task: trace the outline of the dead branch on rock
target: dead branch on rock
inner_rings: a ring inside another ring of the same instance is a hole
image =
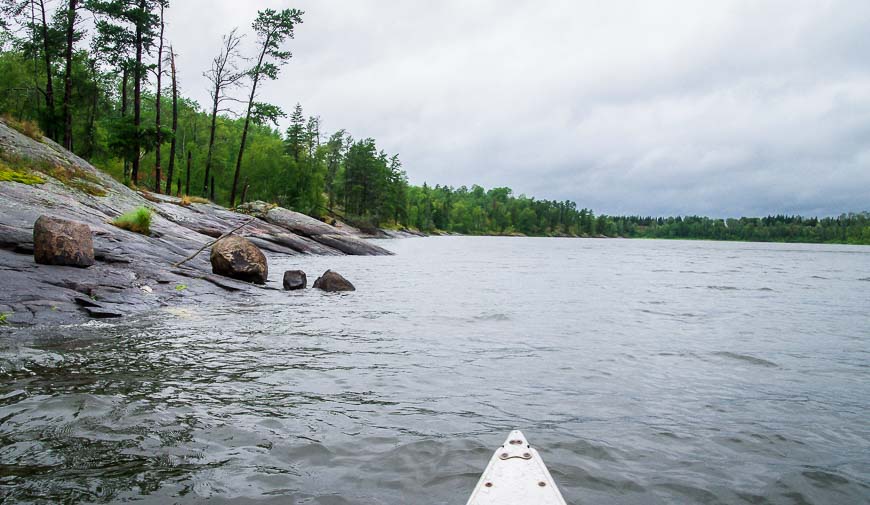
[[[245,226],[249,224],[255,220],[257,216],[255,216],[233,229],[225,233],[216,239],[206,244],[191,255],[178,262],[173,264],[174,267],[178,267],[190,260],[191,260],[204,250],[212,246],[221,240],[231,235]]]

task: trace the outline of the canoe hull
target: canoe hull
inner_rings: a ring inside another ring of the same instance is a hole
[[[495,453],[489,462],[466,505],[566,505],[551,475],[538,452],[531,447],[521,431],[516,430],[511,432],[504,444]]]

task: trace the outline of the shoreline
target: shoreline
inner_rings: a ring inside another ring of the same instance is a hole
[[[247,295],[282,289],[274,284],[257,285],[214,274],[205,251],[183,265],[174,265],[221,235],[249,221],[237,235],[248,239],[263,252],[268,263],[270,258],[321,255],[388,255],[393,253],[376,244],[378,239],[439,236],[558,238],[630,238],[652,240],[686,240],[720,242],[829,244],[820,242],[748,241],[677,237],[628,237],[504,234],[463,234],[438,230],[428,233],[405,228],[363,231],[340,221],[329,224],[297,212],[261,202],[239,205],[240,213],[212,203],[200,203],[172,196],[132,190],[45,137],[38,140],[24,135],[0,122],[0,160],[14,177],[0,180],[0,284],[0,326],[75,323],[95,319],[119,317],[183,300],[197,302],[224,300],[239,293]],[[37,264],[34,260],[33,224],[42,215],[66,219],[86,224],[92,233],[95,265],[85,268]],[[154,218],[148,236],[118,228],[110,222],[124,213],[143,207],[150,209]],[[839,245],[861,245],[835,242]]]
[[[334,227],[303,214],[256,202],[247,205],[248,213],[236,212],[211,203],[196,203],[171,196],[134,191],[48,139],[34,140],[0,122],[0,154],[5,165],[17,175],[26,175],[25,183],[12,180],[0,182],[0,309],[0,327],[81,323],[93,319],[115,318],[182,301],[232,300],[237,297],[281,289],[280,281],[262,286],[214,274],[206,250],[182,265],[175,265],[218,237],[250,220],[238,234],[258,247],[268,260],[281,257],[360,255],[388,255],[393,253],[366,239],[353,227]],[[89,228],[93,243],[93,265],[86,268],[39,264],[34,259],[34,223],[42,215],[83,223]],[[151,224],[148,236],[117,227],[110,222],[122,214],[143,207],[151,210]]]

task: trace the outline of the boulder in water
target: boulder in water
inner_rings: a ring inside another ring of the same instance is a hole
[[[212,247],[210,257],[213,273],[248,282],[264,284],[268,276],[268,268],[266,258],[260,249],[250,241],[242,237],[232,235],[218,241]]]
[[[36,262],[41,264],[86,267],[93,265],[95,261],[92,234],[88,225],[74,221],[42,215],[36,221],[33,229],[34,251],[34,258]]]
[[[285,290],[295,290],[304,289],[307,285],[307,278],[305,273],[300,270],[289,270],[284,272],[283,281],[283,286]]]
[[[328,269],[324,274],[316,279],[313,285],[314,288],[320,289],[328,292],[347,291],[355,291],[355,287],[349,281],[339,274]]]

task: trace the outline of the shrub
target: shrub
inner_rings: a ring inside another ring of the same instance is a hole
[[[178,204],[185,207],[189,206],[193,203],[204,203],[202,204],[212,203],[208,199],[196,196],[183,195],[180,202]]]
[[[111,224],[120,228],[145,235],[150,235],[151,214],[151,210],[145,207],[139,207],[124,214],[113,220]]]
[[[20,133],[21,133],[37,141],[41,141],[43,137],[43,133],[35,122],[30,120],[18,120],[7,114],[2,116],[3,122]]]

